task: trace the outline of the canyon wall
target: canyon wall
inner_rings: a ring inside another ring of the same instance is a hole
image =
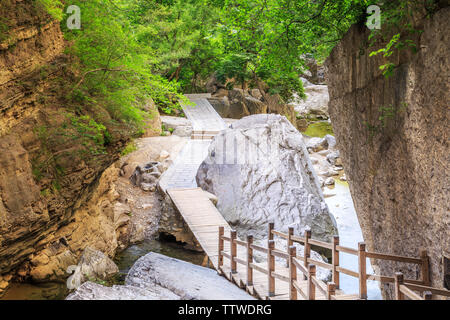
[[[415,27],[424,31],[415,38],[417,53],[407,49],[397,51],[388,59],[396,65],[393,76],[386,78],[378,67],[386,62],[381,56],[369,57],[370,52],[379,49],[383,44],[370,48],[366,43],[370,33],[365,26],[354,25],[332,52],[326,63],[327,77],[330,93],[329,110],[334,130],[365,240],[370,251],[417,257],[421,248],[429,251],[432,286],[443,288],[445,279],[444,270],[445,259],[450,258],[449,159],[449,142],[448,138],[450,89],[449,74],[450,41],[449,34],[450,7],[442,8],[430,18],[417,19]],[[402,271],[410,278],[416,278],[418,271],[413,265],[397,264],[375,260],[374,265],[382,275],[391,275],[395,271]],[[384,293],[389,297],[391,289],[385,284]]]
[[[94,157],[83,153],[86,149],[85,141],[75,140],[79,135],[76,128],[90,131],[91,127],[82,127],[82,123],[68,120],[67,113],[75,114],[68,106],[64,96],[73,84],[74,74],[70,69],[71,59],[63,53],[66,45],[58,22],[36,7],[33,0],[7,0],[0,4],[1,29],[0,40],[0,296],[10,281],[31,279],[35,281],[62,280],[67,276],[66,267],[76,263],[84,248],[88,245],[112,257],[118,249],[125,247],[129,240],[129,212],[116,203],[119,196],[114,184],[119,176],[120,167],[111,166],[119,157],[119,151],[127,142],[127,137],[122,134],[124,128],[110,127],[106,128],[111,136],[110,143],[104,146],[88,146],[101,148],[102,152]],[[91,119],[108,118],[108,113],[100,108],[86,112]],[[69,127],[74,123],[80,127]]]

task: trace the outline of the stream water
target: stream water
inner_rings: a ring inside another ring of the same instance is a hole
[[[357,249],[358,243],[364,241],[360,225],[356,213],[349,188],[348,183],[335,179],[335,186],[331,188],[326,187],[324,191],[325,200],[331,212],[336,219],[339,235],[340,245]],[[340,273],[340,288],[347,294],[357,294],[359,290],[359,284],[358,279],[344,274]],[[357,256],[344,253],[340,253],[339,260],[341,266],[354,271],[358,272],[358,260]],[[368,299],[373,300],[382,300],[381,293],[378,281],[367,281],[367,287]],[[367,259],[367,273],[374,273],[371,265],[369,259]]]

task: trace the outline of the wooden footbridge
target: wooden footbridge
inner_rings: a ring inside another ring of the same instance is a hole
[[[294,235],[294,228],[289,228],[287,233],[276,231],[273,223],[269,223],[267,246],[256,245],[252,236],[248,236],[243,240],[239,239],[237,234],[228,224],[212,202],[206,192],[196,186],[195,176],[199,166],[206,156],[210,141],[219,131],[226,128],[225,124],[206,99],[206,94],[189,96],[194,105],[182,105],[186,115],[193,123],[194,130],[191,139],[172,166],[161,178],[160,189],[168,194],[172,201],[205,253],[206,257],[218,273],[259,299],[280,300],[344,300],[367,299],[367,280],[374,280],[394,284],[396,299],[428,300],[435,296],[443,296],[450,297],[450,291],[430,287],[429,268],[429,259],[426,251],[422,250],[419,257],[407,257],[366,251],[365,243],[359,243],[358,248],[343,247],[339,243],[339,237],[334,237],[330,243],[311,239],[311,231],[307,230],[303,236]],[[366,258],[386,260],[416,265],[420,271],[420,277],[416,279],[406,279],[399,273],[392,276],[383,276],[366,273]],[[345,294],[340,289],[340,273],[359,279],[359,293]],[[349,270],[339,265],[340,254],[348,254],[358,256],[358,270]],[[331,251],[331,261],[327,262],[311,259],[311,250],[313,246]],[[333,281],[326,283],[318,279],[316,273],[318,267],[331,270]],[[286,242],[285,249],[275,248],[275,236]],[[301,244],[304,248],[302,257],[298,253],[295,244]],[[265,257],[264,261],[256,261],[257,251]],[[191,156],[195,147],[200,148],[194,151],[197,156]],[[195,146],[194,141],[202,143]]]

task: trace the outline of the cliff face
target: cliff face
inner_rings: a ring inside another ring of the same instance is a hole
[[[417,28],[424,31],[417,39],[417,54],[405,49],[391,57],[397,67],[393,76],[385,79],[378,67],[385,62],[379,57],[369,57],[369,53],[379,48],[368,48],[366,44],[369,33],[365,27],[353,26],[340,43],[335,47],[326,63],[330,97],[329,110],[341,155],[349,182],[360,224],[369,250],[409,256],[418,256],[420,247],[427,249],[430,257],[432,286],[444,286],[444,257],[450,258],[450,211],[448,198],[449,191],[449,143],[448,136],[450,91],[449,74],[450,43],[448,25],[450,17],[450,7],[439,10],[432,18],[418,21]],[[411,266],[403,264],[396,265],[381,261],[372,261],[383,275],[388,275],[395,271],[403,271],[410,277],[415,278],[417,270]]]
[[[3,32],[0,37],[0,295],[13,277],[19,280],[30,277],[34,280],[41,281],[63,278],[68,265],[75,264],[84,247],[89,245],[112,256],[118,248],[122,247],[129,241],[125,235],[128,226],[126,213],[113,207],[118,196],[113,183],[117,178],[119,169],[112,167],[104,172],[118,157],[118,151],[126,141],[118,128],[107,128],[111,136],[111,142],[95,157],[84,154],[83,141],[74,139],[81,135],[77,130],[91,130],[92,128],[67,117],[68,108],[63,97],[74,74],[69,69],[71,58],[62,54],[66,45],[58,23],[36,8],[33,0],[8,0],[1,3],[0,14]],[[89,116],[107,118],[108,114],[100,109]],[[65,137],[61,132],[70,134]]]

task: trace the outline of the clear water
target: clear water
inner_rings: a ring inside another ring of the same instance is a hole
[[[339,235],[341,245],[352,248],[357,248],[359,242],[363,242],[363,236],[353,203],[348,184],[337,179],[334,188],[325,188],[324,193],[326,202],[331,212],[336,219]],[[340,276],[340,288],[347,294],[357,294],[359,291],[359,284],[358,279],[341,273]],[[357,256],[344,253],[340,253],[340,266],[358,272],[358,260]],[[368,299],[373,300],[382,300],[381,293],[378,281],[369,280],[367,283]],[[367,258],[367,273],[373,274],[374,272],[369,260]]]

